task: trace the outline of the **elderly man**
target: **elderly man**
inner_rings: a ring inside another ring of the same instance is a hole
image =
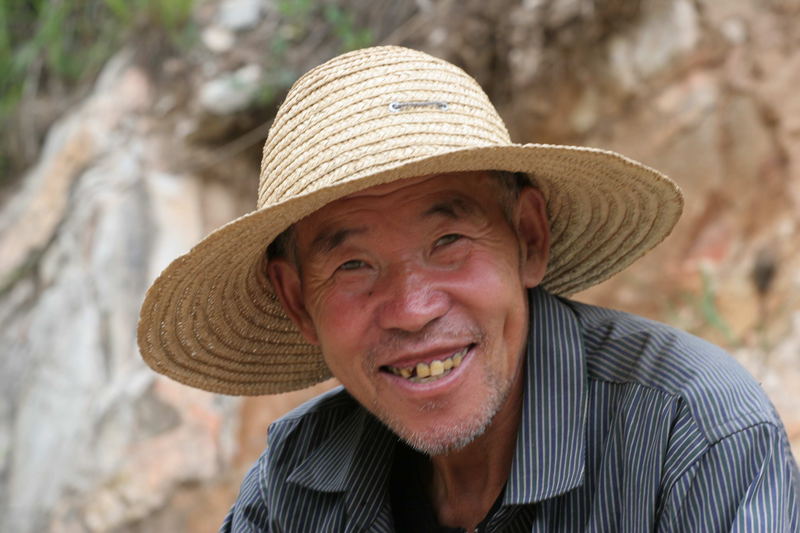
[[[153,285],[142,308],[138,339],[144,358],[155,369],[191,386],[227,394],[268,394],[302,388],[333,375],[344,385],[309,402],[270,426],[268,449],[248,474],[222,531],[605,531],[799,531],[800,478],[782,426],[761,390],[729,356],[701,340],[652,321],[567,300],[563,296],[601,282],[640,257],[670,233],[683,205],[679,189],[660,173],[611,152],[575,147],[511,144],[501,119],[474,80],[453,65],[413,50],[379,47],[346,54],[321,65],[298,80],[278,112],[264,150],[257,210],[215,231],[189,253],[173,262]]]

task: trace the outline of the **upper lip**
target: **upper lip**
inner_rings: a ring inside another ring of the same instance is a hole
[[[401,355],[389,358],[381,362],[378,366],[381,367],[388,366],[400,368],[415,366],[419,362],[429,363],[434,360],[440,360],[448,358],[462,349],[471,347],[473,343],[469,342],[465,343],[434,347],[418,350],[406,351]]]

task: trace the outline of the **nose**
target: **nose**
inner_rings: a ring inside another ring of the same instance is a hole
[[[450,300],[446,293],[437,287],[434,279],[421,267],[410,265],[404,265],[389,272],[381,282],[380,291],[381,302],[378,309],[378,320],[381,328],[416,332],[422,330],[425,326],[447,313],[450,306]]]

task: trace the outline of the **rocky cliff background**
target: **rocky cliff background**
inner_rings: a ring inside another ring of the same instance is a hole
[[[236,399],[192,390],[151,373],[139,359],[134,339],[138,308],[148,284],[166,264],[215,227],[253,208],[260,151],[275,109],[293,80],[307,69],[347,49],[374,44],[399,44],[420,48],[461,65],[478,79],[501,110],[515,140],[581,144],[617,150],[666,172],[682,186],[687,199],[684,218],[666,242],[630,270],[576,298],[636,312],[678,326],[725,346],[762,384],[785,421],[796,456],[800,453],[800,60],[800,0],[389,0],[324,2],[313,0],[183,0],[184,15],[156,28],[152,18],[132,25],[96,78],[66,86],[41,65],[4,118],[4,158],[0,207],[0,531],[75,532],[215,531],[236,494],[242,475],[264,447],[268,422],[324,388],[268,398]]]

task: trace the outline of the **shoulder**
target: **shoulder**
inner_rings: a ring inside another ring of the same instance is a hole
[[[299,504],[297,499],[310,497],[303,489],[318,489],[326,487],[336,477],[335,472],[342,468],[344,451],[352,443],[350,439],[359,439],[364,425],[364,411],[346,391],[340,387],[323,394],[303,404],[271,424],[268,431],[268,444],[255,466],[253,475],[258,477],[258,484],[270,509],[285,510]]]
[[[773,424],[763,423],[748,427],[733,433],[708,446],[698,458],[668,484],[669,490],[665,491],[660,521],[663,531],[797,531],[800,524],[800,476],[784,432]]]
[[[757,383],[733,358],[720,348],[697,337],[667,325],[623,312],[567,301],[578,317],[581,325],[589,378],[614,383],[632,383],[658,390],[684,402],[692,417],[710,443],[733,433],[758,424],[781,425],[771,404]]]
[[[329,474],[341,466],[339,451],[347,444],[341,437],[341,433],[356,434],[364,418],[362,409],[341,387],[323,394],[307,402],[276,421],[269,428],[267,448],[245,476],[238,499],[231,510],[221,531],[332,531],[341,529],[339,520],[345,515],[333,500],[325,498],[325,494],[337,477]]]

